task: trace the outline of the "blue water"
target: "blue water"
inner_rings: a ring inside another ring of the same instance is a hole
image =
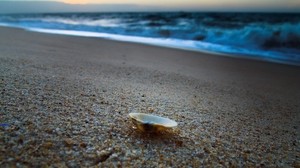
[[[0,15],[0,25],[20,27],[35,31],[50,33],[106,38],[124,41],[128,41],[192,50],[219,53],[269,61],[296,65],[300,65],[300,14],[250,13],[189,13],[175,12],[173,13],[84,13],[46,14]]]

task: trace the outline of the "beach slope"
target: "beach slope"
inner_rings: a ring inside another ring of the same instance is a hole
[[[0,27],[0,86],[1,90],[0,105],[0,167],[21,166],[38,167],[42,166],[71,167],[85,166],[124,167],[197,167],[201,166],[250,167],[299,167],[300,99],[300,67],[243,59],[138,44],[113,41],[96,38],[66,36],[31,32],[20,29]],[[178,122],[177,129],[157,134],[144,134],[135,130],[128,116],[130,112],[150,113],[170,118]]]

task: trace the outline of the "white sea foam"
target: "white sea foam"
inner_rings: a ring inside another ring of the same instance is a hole
[[[114,40],[121,41],[139,43],[148,44],[158,46],[159,46],[182,49],[194,51],[198,51],[208,53],[216,54],[225,55],[225,53],[215,52],[212,49],[210,52],[210,49],[215,48],[220,48],[220,51],[225,49],[227,47],[219,45],[202,42],[198,42],[190,40],[167,39],[163,38],[154,38],[144,37],[132,36],[120,35],[104,33],[87,32],[83,31],[63,30],[44,29],[34,28],[28,28],[27,30],[45,33],[57,34],[66,35],[78,36],[87,37],[96,37]]]
[[[87,19],[75,19],[61,18],[57,18],[49,17],[51,18],[47,18],[35,19],[35,20],[52,23],[60,23],[72,25],[77,25],[94,26],[111,27],[119,27],[120,25],[119,20],[117,19],[99,19],[95,20]]]

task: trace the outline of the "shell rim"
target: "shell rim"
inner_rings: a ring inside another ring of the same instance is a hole
[[[178,125],[177,122],[168,118],[155,115],[151,114],[141,113],[129,113],[129,116],[133,119],[141,123],[146,124],[146,122],[142,120],[137,118],[135,115],[142,115],[154,117],[161,118],[165,120],[171,121],[170,122],[171,124],[166,125],[159,123],[155,122],[151,124],[156,125],[168,128],[176,127]]]

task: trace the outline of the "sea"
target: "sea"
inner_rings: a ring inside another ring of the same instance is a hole
[[[212,53],[217,53],[221,56],[230,56],[242,58],[253,59],[292,65],[300,66],[300,13],[218,13],[208,12],[204,13],[198,12],[148,12],[142,13],[135,12],[131,13],[62,13],[26,14],[0,15],[0,25],[21,28],[32,31],[77,36],[94,37],[145,44],[189,50]]]

